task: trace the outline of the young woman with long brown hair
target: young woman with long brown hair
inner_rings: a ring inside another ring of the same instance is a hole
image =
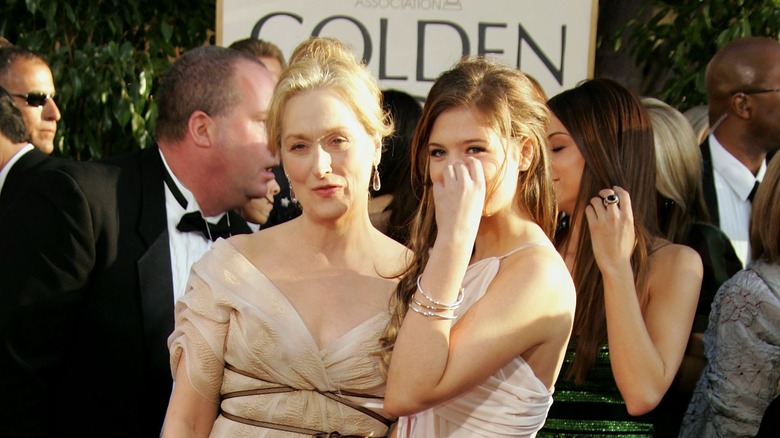
[[[652,421],[641,416],[655,408],[669,387],[681,362],[692,323],[702,276],[701,260],[693,249],[666,241],[658,230],[657,223],[654,145],[650,122],[638,98],[623,86],[611,80],[598,79],[585,82],[552,98],[548,103],[553,115],[549,136],[553,174],[558,206],[568,219],[556,236],[556,245],[572,274],[577,292],[577,306],[571,343],[564,368],[556,385],[555,402],[540,436],[600,436],[604,433],[653,436]]]
[[[409,437],[533,436],[543,423],[571,329],[575,298],[571,279],[562,260],[550,241],[554,231],[556,211],[545,144],[549,113],[530,80],[515,69],[481,59],[464,60],[438,78],[429,94],[413,141],[413,173],[423,188],[423,197],[412,232],[411,245],[415,258],[397,287],[395,316],[387,328],[385,345],[393,346],[384,409],[399,416],[398,436]]]

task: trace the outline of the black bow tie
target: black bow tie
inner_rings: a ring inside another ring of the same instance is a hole
[[[753,200],[760,184],[759,181],[756,181],[753,188],[749,194],[748,196],[748,200],[752,203]]]
[[[207,223],[204,219],[199,211],[184,214],[177,226],[177,230],[184,232],[200,232],[208,239],[215,241],[220,237],[225,238],[230,237],[233,233],[231,230],[227,213],[223,215],[219,222],[216,224]],[[238,230],[235,234],[242,234]]]
[[[231,219],[229,216],[231,212],[225,213],[217,224],[207,223],[199,211],[195,211],[184,214],[177,226],[178,230],[184,232],[199,232],[208,239],[215,241],[220,237],[226,238],[232,235],[245,234],[251,233],[252,231],[245,221],[235,213]],[[188,204],[186,198],[163,166],[163,178],[165,183],[175,198],[182,208],[186,209]]]

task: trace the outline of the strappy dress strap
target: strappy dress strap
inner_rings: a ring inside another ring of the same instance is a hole
[[[539,246],[547,246],[550,244],[542,240],[533,241],[527,242],[523,244],[503,255],[496,257],[500,260],[528,248]]]

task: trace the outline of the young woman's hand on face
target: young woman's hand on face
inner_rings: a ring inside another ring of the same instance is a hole
[[[480,161],[472,157],[468,157],[463,160],[447,166],[443,173],[441,180],[433,182],[433,192],[437,226],[440,235],[444,235],[469,239],[472,244],[476,236],[484,207],[486,186],[483,168]]]
[[[585,211],[591,236],[593,251],[597,264],[602,272],[625,266],[625,263],[629,263],[635,246],[635,238],[634,221],[630,196],[627,191],[616,186],[612,189],[604,189],[600,191],[598,197],[593,197]]]

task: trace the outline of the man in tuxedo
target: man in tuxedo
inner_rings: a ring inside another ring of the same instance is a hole
[[[4,235],[0,242],[1,332],[0,364],[9,364],[7,372],[25,382],[24,391],[0,396],[5,406],[0,406],[2,428],[44,435],[82,435],[159,437],[172,385],[166,337],[174,330],[174,301],[184,293],[190,265],[206,251],[214,239],[250,230],[234,210],[254,198],[264,197],[278,159],[269,151],[264,119],[275,84],[268,71],[256,59],[230,49],[211,46],[189,50],[170,67],[155,97],[159,108],[156,129],[157,146],[100,163],[67,163],[39,176],[17,205],[19,211],[0,219]]]
[[[54,147],[54,139],[61,114],[55,101],[56,91],[51,70],[44,59],[24,48],[17,46],[11,45],[0,48],[0,86],[6,89],[14,98],[21,111],[32,144],[44,154],[52,154]]]
[[[9,44],[0,48],[0,86],[6,90],[9,97],[15,103],[25,127],[25,140],[22,146],[8,162],[4,170],[4,183],[0,183],[0,218],[10,210],[16,199],[22,196],[29,182],[35,179],[35,175],[46,168],[56,165],[59,160],[50,159],[48,155],[53,151],[53,143],[60,115],[59,109],[53,99],[56,93],[51,72],[47,64],[42,58],[23,48]]]
[[[283,162],[274,169],[276,181],[279,187],[278,193],[274,193],[270,199],[273,199],[272,208],[266,219],[257,227],[250,224],[253,228],[265,229],[283,223],[300,216],[302,212],[298,203],[292,201],[293,197],[291,193],[289,182],[285,174]],[[270,70],[277,82],[282,72],[288,65],[280,48],[270,41],[250,37],[245,39],[237,40],[230,44],[229,48],[243,52],[256,58]],[[243,210],[245,217],[248,211],[258,211],[264,207],[264,200],[255,200]]]
[[[730,42],[721,48],[711,60],[706,70],[706,86],[709,109],[710,135],[702,145],[704,194],[713,222],[720,227],[729,238],[738,256],[745,265],[750,261],[749,225],[753,194],[765,172],[767,155],[777,150],[780,145],[780,44],[776,39],[753,37],[747,37]]]

